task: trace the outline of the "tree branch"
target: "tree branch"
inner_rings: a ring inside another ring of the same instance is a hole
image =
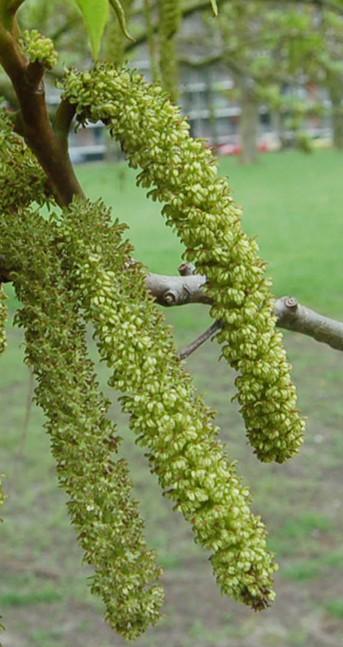
[[[0,24],[0,62],[11,81],[17,96],[22,116],[23,132],[25,140],[37,158],[48,177],[57,200],[62,206],[70,203],[74,195],[84,195],[74,172],[64,140],[57,136],[52,127],[50,120],[46,103],[44,85],[42,80],[44,69],[40,63],[28,63],[13,33]]]
[[[179,353],[179,357],[182,361],[187,358],[208,340],[213,338],[217,332],[221,329],[221,325],[220,321],[215,321],[209,328],[200,335],[190,344]]]
[[[283,297],[275,300],[274,305],[274,312],[277,318],[278,327],[309,336],[319,342],[324,343],[337,350],[343,351],[343,323],[322,315],[298,303],[294,297]],[[147,274],[147,287],[159,304],[167,307],[194,303],[211,304],[210,300],[203,290],[206,280],[202,275],[169,276],[154,274]],[[213,336],[214,332],[208,336]]]
[[[9,4],[9,8],[14,15],[17,11],[18,11],[21,6],[25,1],[26,0],[10,0]]]
[[[153,295],[156,301],[161,305],[167,307],[192,303],[198,303],[211,304],[210,300],[201,288],[206,284],[206,278],[199,275],[170,276],[155,274],[148,274],[147,279],[147,285],[149,290]]]
[[[3,25],[6,29],[12,30],[13,28],[18,29],[15,25],[15,17],[18,10],[25,0],[0,0],[0,18]]]
[[[320,314],[305,306],[300,304],[292,297],[283,297],[275,301],[274,306],[274,311],[277,318],[277,324],[279,327],[303,334],[311,337],[319,342],[324,343],[337,350],[343,351],[343,323]]]
[[[337,350],[343,351],[343,323],[320,314],[301,304],[293,297],[283,297],[275,300],[274,305],[274,313],[277,319],[277,326],[281,328],[306,335]],[[190,273],[193,269],[192,264],[182,264],[179,269],[183,276],[171,276],[149,273],[146,277],[146,284],[151,294],[160,305],[167,307],[196,303],[210,305],[211,301],[203,289],[207,279],[200,275]],[[185,357],[189,355],[220,329],[220,322],[214,322],[210,328],[182,352],[180,356]],[[10,268],[4,257],[0,255],[0,283],[10,282],[14,268]]]
[[[74,116],[75,116],[76,109],[74,105],[70,104],[68,100],[62,99],[57,109],[55,116],[55,131],[57,135],[65,144],[67,146],[68,141],[68,137]]]

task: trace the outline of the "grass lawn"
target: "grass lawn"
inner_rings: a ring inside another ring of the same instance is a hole
[[[258,464],[247,444],[240,415],[230,399],[234,393],[232,373],[223,362],[218,362],[218,348],[211,342],[188,361],[188,366],[206,399],[218,412],[218,420],[232,456],[238,459],[240,472],[250,484],[254,497],[254,508],[268,523],[271,548],[277,553],[280,569],[276,579],[277,600],[271,609],[258,615],[218,594],[205,553],[194,544],[188,527],[161,496],[154,478],[149,473],[142,452],[134,445],[126,420],[114,400],[111,415],[117,419],[146,522],[146,532],[165,569],[166,613],[158,626],[136,642],[138,647],[260,647],[342,647],[343,626],[343,582],[342,513],[343,415],[341,355],[304,337],[288,334],[285,339],[298,387],[301,409],[308,418],[305,446],[298,457],[284,466]],[[104,625],[100,603],[89,595],[85,581],[89,572],[81,563],[81,557],[65,509],[63,493],[57,488],[54,467],[39,411],[32,407],[28,424],[24,424],[31,394],[29,371],[22,363],[23,351],[21,332],[9,327],[9,346],[2,360],[0,379],[2,418],[0,473],[6,473],[5,486],[8,500],[4,508],[0,547],[0,611],[7,629],[2,639],[3,647],[122,647],[125,643]],[[328,150],[307,157],[295,152],[262,156],[258,165],[246,169],[232,159],[222,160],[221,171],[229,176],[236,200],[244,206],[244,227],[257,238],[274,283],[275,295],[291,294],[318,311],[343,319],[341,276],[343,228],[343,156]],[[123,166],[95,164],[79,167],[78,172],[88,195],[102,198],[113,207],[114,215],[129,224],[136,257],[146,263],[153,272],[176,273],[183,252],[172,231],[166,229],[157,205],[145,199],[143,190],[135,187],[134,174]],[[175,327],[179,346],[194,338],[208,323],[205,306],[186,306],[165,313]],[[105,383],[105,370],[99,366],[101,377]],[[11,295],[12,315],[15,303]]]

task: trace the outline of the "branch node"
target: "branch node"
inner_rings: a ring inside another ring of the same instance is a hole
[[[287,308],[293,312],[295,312],[298,308],[298,302],[296,298],[292,297],[287,297],[284,299],[284,303]]]
[[[195,274],[196,269],[194,265],[195,264],[193,264],[189,262],[185,262],[181,264],[178,269],[180,275],[183,276],[189,276]]]
[[[170,290],[166,290],[168,291],[164,292],[162,297],[164,302],[166,305],[167,306],[171,306],[176,304],[177,300],[176,294],[172,291]]]

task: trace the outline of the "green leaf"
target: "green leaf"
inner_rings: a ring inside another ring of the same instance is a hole
[[[218,14],[218,9],[216,0],[210,0],[211,5],[213,12],[213,13],[216,17]]]
[[[108,0],[75,0],[82,13],[84,20],[90,39],[94,59],[97,59],[99,53],[101,41],[105,27],[109,18],[109,4]]]
[[[114,11],[118,20],[121,29],[123,33],[129,40],[133,41],[135,40],[129,33],[127,28],[126,17],[125,12],[121,3],[120,0],[109,0],[110,4]]]

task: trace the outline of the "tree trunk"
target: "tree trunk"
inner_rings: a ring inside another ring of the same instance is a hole
[[[259,106],[253,92],[251,92],[249,88],[241,87],[241,105],[240,128],[240,132],[241,154],[240,159],[243,164],[251,164],[256,162],[258,154],[257,142],[259,130]]]
[[[285,142],[284,141],[284,131],[283,116],[281,110],[275,109],[271,111],[272,130],[275,135],[276,142],[277,144],[278,150],[283,150]]]
[[[338,105],[332,104],[332,127],[333,131],[332,136],[333,144],[336,149],[343,150],[343,104],[342,102]]]
[[[331,116],[332,132],[332,143],[336,149],[343,150],[343,88],[341,79],[336,79],[336,82],[330,83],[329,90],[332,108]]]

